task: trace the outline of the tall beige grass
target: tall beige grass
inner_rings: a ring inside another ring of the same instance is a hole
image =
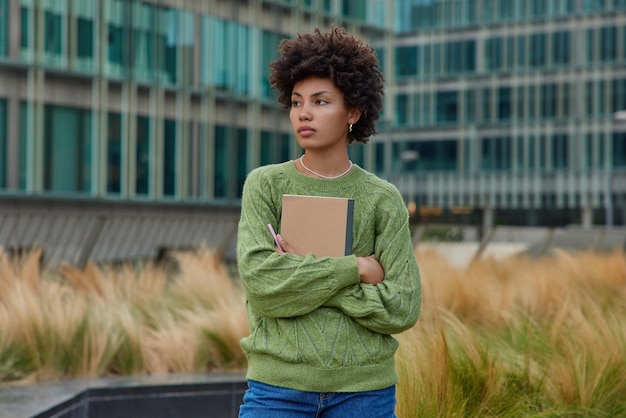
[[[54,272],[39,269],[40,254],[34,253],[17,260],[10,261],[5,254],[0,253],[0,381],[27,381],[77,376],[100,376],[114,374],[145,374],[245,368],[245,359],[237,341],[249,332],[243,294],[237,282],[230,277],[214,253],[205,249],[195,254],[178,253],[173,256],[179,267],[175,274],[168,274],[170,270],[151,263],[137,270],[130,265],[119,267],[99,267],[89,264],[84,270],[67,265]]]
[[[621,416],[626,412],[626,257],[620,250],[609,254],[556,252],[552,257],[538,259],[518,257],[497,261],[491,259],[477,261],[464,270],[455,268],[434,253],[416,253],[423,274],[424,292],[423,313],[416,327],[398,336],[402,343],[397,357],[401,380],[398,390],[398,415],[402,417],[505,416]]]
[[[399,376],[397,412],[399,417],[588,417],[626,416],[626,256],[621,250],[608,254],[557,252],[546,258],[515,257],[502,260],[480,260],[461,270],[434,254],[416,251],[424,284],[423,312],[416,326],[397,336],[401,343],[396,359]],[[70,377],[189,372],[220,370],[245,370],[246,362],[238,341],[248,333],[244,295],[237,278],[231,277],[215,253],[208,250],[172,254],[173,268],[161,265],[88,266],[82,269],[67,265],[54,271],[41,270],[37,252],[12,260],[0,252],[0,382],[25,382]]]

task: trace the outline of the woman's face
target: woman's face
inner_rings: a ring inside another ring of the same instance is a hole
[[[344,94],[334,84],[330,79],[312,76],[297,82],[294,86],[291,97],[290,121],[296,137],[301,147],[305,149],[328,150],[336,148],[346,149],[348,125],[357,122],[360,112],[347,108],[344,99]]]

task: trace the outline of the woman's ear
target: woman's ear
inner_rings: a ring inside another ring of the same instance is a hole
[[[354,108],[350,110],[349,115],[349,123],[354,124],[356,124],[360,118],[362,113],[362,110],[358,108]]]

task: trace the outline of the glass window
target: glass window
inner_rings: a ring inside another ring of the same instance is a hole
[[[125,48],[129,47],[127,40],[126,30],[124,26],[124,4],[122,0],[111,0],[106,3],[108,20],[107,25],[108,34],[107,43],[107,75],[119,78],[124,75],[124,69],[126,52]]]
[[[200,81],[202,85],[210,85],[221,89],[233,91],[240,94],[248,94],[250,84],[250,51],[253,40],[252,33],[249,27],[238,23],[211,17],[203,16],[201,23],[201,29],[203,42],[201,46],[201,57],[203,69],[200,73]],[[274,50],[278,44],[278,39],[274,39]],[[266,79],[264,87],[270,88]],[[269,69],[264,73],[269,77]]]
[[[512,100],[512,89],[509,87],[502,87],[498,89],[498,102],[497,106],[498,116],[498,120],[508,120],[511,118]]]
[[[190,136],[187,141],[188,146],[186,151],[187,155],[187,162],[188,168],[187,173],[187,196],[194,198],[206,198],[207,180],[209,173],[209,164],[207,159],[208,153],[208,131],[205,123],[198,124],[197,135]],[[189,121],[189,131],[192,132],[194,125]]]
[[[0,100],[0,189],[7,187],[7,158],[9,158],[8,153],[8,144],[6,118],[7,120],[6,109],[6,100]]]
[[[261,50],[262,62],[261,66],[262,70],[260,75],[261,77],[260,83],[261,87],[261,97],[268,98],[277,98],[277,93],[271,89],[268,78],[270,73],[269,64],[278,58],[278,45],[283,36],[275,32],[263,31],[262,34],[262,46]]]
[[[585,151],[582,156],[583,160],[582,164],[584,168],[594,168],[594,157],[593,159],[594,151],[594,145],[593,134],[586,134],[584,137],[584,149]]]
[[[560,116],[569,116],[571,113],[571,101],[570,99],[572,86],[568,83],[562,83],[561,86],[560,95],[560,99],[561,107]]]
[[[470,123],[476,121],[476,90],[465,90],[465,116],[466,122]]]
[[[432,49],[433,51],[432,45],[428,44],[420,47],[422,54],[421,56],[423,64],[422,65],[422,74],[426,76],[433,73],[432,64]]]
[[[483,138],[481,141],[481,169],[484,171],[496,171],[509,170],[511,167],[511,138],[507,137],[505,138]]]
[[[568,136],[563,134],[552,136],[552,168],[556,170],[563,170],[568,168],[569,149],[568,145]]]
[[[538,160],[539,167],[542,171],[543,170],[547,169],[547,153],[546,142],[547,144],[546,138],[544,135],[540,135],[537,139],[538,141],[538,145],[537,145],[539,157]]]
[[[598,101],[597,100],[598,108],[597,110],[599,115],[604,115],[606,111],[606,104],[607,90],[608,84],[604,80],[600,80],[597,85]]]
[[[526,68],[527,64],[526,43],[526,36],[520,36],[516,38],[516,68],[521,69]]]
[[[539,117],[539,108],[537,105],[537,94],[538,86],[532,85],[527,87],[528,99],[528,117],[532,119]]]
[[[107,132],[108,136],[107,141],[107,155],[106,178],[106,192],[112,194],[120,194],[122,181],[121,177],[122,171],[122,121],[121,114],[117,113],[108,113],[107,120]]]
[[[514,60],[515,62],[515,38],[511,36],[504,38],[505,42],[504,67],[508,69],[512,69],[515,65]]]
[[[264,165],[282,162],[289,160],[290,156],[290,146],[291,138],[289,134],[282,134],[273,132],[263,131],[261,133],[260,165]]]
[[[156,16],[156,5],[144,2],[133,2],[133,18],[131,23],[132,27],[132,44],[133,52],[130,57],[132,61],[133,72],[135,79],[146,82],[152,82],[156,74],[156,62],[155,47],[158,36],[158,31],[155,26],[157,21]]]
[[[624,110],[626,110],[626,79],[612,80],[611,96],[612,106],[611,111],[614,112]]]
[[[537,138],[533,136],[528,138],[528,147],[527,162],[527,166],[529,170],[533,170],[537,169],[537,157],[536,155],[538,151],[538,147],[536,146],[536,142]]]
[[[383,73],[385,73],[385,52],[384,48],[375,48],[375,52],[378,58],[379,62],[379,70]]]
[[[396,9],[396,26],[400,32],[410,31],[416,29],[423,29],[433,27],[437,24],[438,15],[437,10],[438,4],[433,1],[420,2],[406,1],[400,4]]]
[[[449,122],[453,122],[457,121],[458,117],[458,106],[457,91],[446,91],[442,92],[436,92],[436,123]]]
[[[8,18],[9,14],[8,5],[8,0],[0,0],[0,56],[5,56],[8,52],[8,24],[9,26]]]
[[[585,83],[585,114],[589,116],[594,116],[594,81],[589,81]]]
[[[30,104],[25,101],[20,101],[19,126],[19,151],[18,178],[19,188],[26,191],[29,178],[30,170],[27,170],[28,163],[26,151],[32,143],[32,104]]]
[[[248,157],[247,134],[247,129],[243,128],[239,128],[237,131],[237,147],[235,151],[236,159],[236,163],[237,193],[236,197],[241,199],[243,187],[248,171]]]
[[[600,60],[604,62],[608,61],[612,61],[616,60],[617,56],[617,27],[604,27],[600,29]]]
[[[603,10],[605,6],[604,4],[605,0],[583,0],[583,10],[586,12],[595,12]]]
[[[595,63],[595,54],[596,50],[595,43],[595,37],[596,29],[591,28],[586,31],[585,36],[586,46],[586,57],[588,63]]]
[[[236,74],[235,85],[235,93],[244,95],[249,94],[250,90],[249,88],[250,72],[251,67],[250,62],[251,53],[250,52],[250,47],[252,43],[250,27],[240,24],[234,24],[236,33],[237,45],[236,50],[237,52],[234,70]]]
[[[278,162],[274,150],[274,144],[277,142],[272,139],[273,133],[266,131],[262,131],[260,134],[260,165],[262,166]]]
[[[343,17],[345,17],[362,21],[366,21],[366,2],[356,2],[352,0],[343,0],[342,5],[341,12]]]
[[[179,44],[185,43],[185,35],[180,35],[181,26],[180,17],[182,13],[175,9],[167,7],[159,7],[157,10],[158,22],[163,22],[158,26],[157,45],[158,66],[161,74],[160,81],[164,83],[177,84],[180,76],[178,69],[179,60],[178,53]]]
[[[445,56],[445,60],[444,67],[446,74],[452,74],[460,72],[463,69],[461,64],[463,56],[462,53],[462,42],[451,42],[443,44]]]
[[[552,56],[553,64],[558,65],[569,64],[570,60],[570,33],[565,31],[553,33],[552,38],[553,42],[552,49]]]
[[[228,131],[226,127],[222,126],[215,126],[215,144],[213,166],[214,164],[214,198],[227,198],[228,174]]]
[[[177,187],[177,167],[178,150],[177,143],[177,134],[176,129],[177,123],[175,120],[165,119],[163,123],[163,170],[162,177],[163,185],[162,194],[165,196],[175,196]]]
[[[95,27],[94,23],[95,9],[95,3],[91,2],[75,2],[76,29],[76,35],[72,41],[76,43],[76,55],[74,64],[77,70],[90,71],[93,69],[94,48],[94,33]]]
[[[136,120],[135,159],[135,193],[138,195],[142,195],[147,196],[150,192],[150,175],[152,163],[151,152],[150,127],[150,118],[145,116],[137,116]]]
[[[547,37],[545,33],[540,33],[536,34],[532,34],[530,37],[530,67],[540,67],[546,65],[547,45]]]
[[[417,47],[415,46],[403,46],[396,48],[395,55],[396,53],[396,74],[398,77],[409,76],[415,76],[417,73],[418,64]]]
[[[614,133],[612,141],[612,153],[613,159],[612,163],[613,167],[617,168],[626,167],[626,133]]]
[[[192,12],[180,10],[168,7],[158,7],[158,13],[159,31],[157,44],[161,71],[165,77],[160,80],[171,84],[189,84],[193,79],[193,52],[194,30],[194,18]]]
[[[487,70],[498,70],[502,68],[502,38],[493,38],[487,40],[485,51],[486,55],[485,59],[486,63]]]
[[[43,142],[44,152],[43,182],[44,190],[63,192],[90,192],[91,178],[91,168],[92,164],[91,157],[91,111],[80,109],[60,106],[46,105],[44,109],[44,122],[45,126]]]
[[[530,15],[533,17],[544,17],[548,15],[548,2],[545,0],[531,0],[530,3]]]
[[[476,41],[467,41],[463,43],[463,53],[464,51],[463,58],[462,69],[468,72],[472,72],[476,70]]]
[[[515,8],[515,0],[498,0],[498,8],[500,21],[508,21],[513,20],[514,16]]]
[[[488,88],[486,88],[482,90],[482,120],[485,121],[490,121],[491,119],[491,90]]]
[[[385,171],[385,144],[381,142],[375,142],[375,165],[374,170],[377,175],[382,175]]]
[[[604,135],[599,133],[596,137],[597,144],[596,157],[597,164],[596,167],[602,168],[605,164],[605,142]]]
[[[516,154],[516,158],[514,162],[514,171],[519,172],[523,171],[524,165],[524,137],[517,137],[515,140]]]
[[[541,117],[550,118],[556,116],[557,112],[557,84],[546,84],[542,86],[541,99]]]
[[[349,155],[350,160],[355,164],[359,165],[360,167],[364,167],[365,163],[365,150],[367,145],[360,143],[355,142],[350,145],[348,149]]]
[[[365,2],[367,9],[367,22],[374,25],[379,27],[384,28],[386,24],[387,8],[387,0],[374,0]],[[312,0],[308,0],[309,4]],[[307,2],[305,0],[305,5]]]
[[[408,123],[409,107],[409,100],[407,94],[397,94],[395,98],[396,104],[396,109],[395,113],[396,117],[396,124],[399,126],[403,126]]]
[[[63,64],[65,60],[66,42],[66,19],[67,13],[65,9],[67,2],[58,1],[54,2],[46,2],[44,12],[44,50],[46,54],[46,64],[59,66]]]
[[[496,20],[495,17],[494,9],[496,2],[496,0],[483,0],[483,7],[482,11],[483,19],[486,22],[492,22]]]
[[[397,151],[400,152],[409,149],[419,152],[419,159],[410,164],[418,171],[457,171],[458,145],[458,141],[453,139],[442,139],[431,141],[417,141],[408,143],[407,146]]]
[[[515,107],[516,115],[519,119],[523,119],[527,117],[524,97],[525,93],[525,87],[521,86],[516,87]]]

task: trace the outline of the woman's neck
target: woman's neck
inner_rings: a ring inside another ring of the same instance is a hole
[[[312,152],[306,152],[294,162],[299,171],[309,176],[318,178],[331,179],[342,177],[350,172],[353,166],[347,154],[332,156],[325,156]]]

